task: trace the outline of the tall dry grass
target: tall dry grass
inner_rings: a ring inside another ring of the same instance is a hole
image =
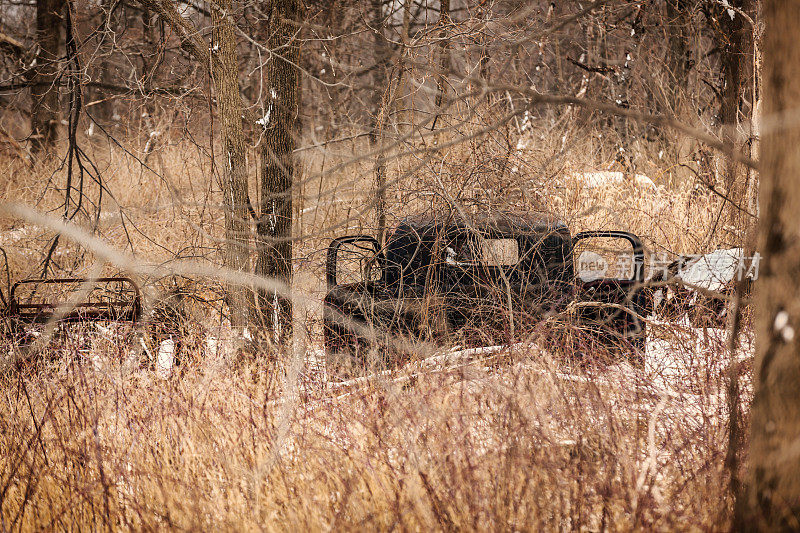
[[[646,369],[594,361],[589,353],[578,366],[530,342],[436,367],[409,366],[343,387],[330,386],[314,368],[319,348],[318,307],[303,305],[308,345],[299,344],[293,356],[277,363],[242,359],[230,345],[221,355],[207,344],[208,323],[194,314],[190,321],[180,371],[165,381],[155,376],[135,332],[88,330],[55,338],[28,373],[8,372],[0,378],[0,526],[4,530],[54,529],[401,530],[713,530],[726,528],[732,512],[725,463],[728,418],[724,393],[728,355],[724,334],[694,329],[686,323],[653,322]],[[388,162],[390,220],[456,200],[471,209],[549,210],[557,213],[574,228],[628,229],[643,236],[651,253],[702,252],[724,242],[714,229],[720,203],[683,183],[652,192],[625,186],[591,190],[562,178],[568,173],[608,165],[578,157],[584,150],[579,140],[566,151],[559,136],[526,151],[505,139],[506,149],[486,148],[487,142],[459,144],[443,152],[395,154]],[[98,232],[111,246],[132,251],[138,259],[167,264],[192,257],[218,266],[222,217],[218,187],[207,158],[192,145],[161,148],[151,173],[112,147],[95,147],[94,156],[113,195],[102,207]],[[296,203],[295,292],[312,302],[322,294],[323,247],[332,235],[372,231],[372,160],[346,161],[369,150],[365,140],[356,140],[304,155]],[[58,208],[62,198],[41,176],[63,176],[55,164],[34,168],[3,158],[0,170],[13,177],[4,184],[4,199],[24,202],[45,211]],[[0,243],[9,253],[15,279],[35,274],[51,232],[6,218]],[[59,269],[86,273],[95,260],[90,252],[68,244],[59,250]],[[195,290],[215,304],[214,286],[195,279]],[[164,280],[140,280],[156,294],[169,288]],[[213,324],[215,309],[200,305]]]
[[[727,418],[722,397],[724,349],[718,341],[708,340],[691,350],[701,357],[685,367],[679,379],[669,379],[668,363],[650,365],[644,374],[633,374],[627,367],[568,369],[533,346],[517,347],[503,354],[503,362],[488,356],[444,369],[375,379],[344,391],[330,390],[308,398],[293,383],[273,383],[270,374],[212,364],[206,357],[179,378],[164,381],[120,363],[113,346],[95,343],[104,363],[89,363],[81,353],[64,354],[71,362],[37,376],[4,378],[0,475],[5,529],[123,528],[128,529],[344,530],[403,529],[540,530],[723,529],[731,513],[724,462]]]

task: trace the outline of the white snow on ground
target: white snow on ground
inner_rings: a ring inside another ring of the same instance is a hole
[[[0,245],[5,246],[10,246],[27,237],[32,237],[37,235],[37,232],[41,232],[41,228],[31,225],[23,225],[16,228],[0,231]],[[120,214],[119,211],[102,211],[99,217],[101,221],[106,221],[119,218]]]
[[[31,227],[27,226],[22,226],[17,228],[9,230],[3,231],[0,235],[0,244],[7,246],[17,242],[28,235],[31,231]]]
[[[590,416],[598,425],[613,420],[646,423],[646,445],[636,457],[637,493],[648,493],[660,501],[668,464],[674,460],[675,447],[666,444],[675,434],[719,432],[724,430],[728,410],[725,376],[731,357],[726,350],[727,331],[722,330],[693,328],[685,318],[678,322],[650,321],[644,369],[636,369],[626,362],[609,365],[598,364],[572,370],[568,363],[559,361],[534,342],[463,349],[455,347],[399,368],[345,381],[324,378],[316,372],[324,372],[325,354],[320,348],[305,351],[305,368],[293,392],[270,403],[276,405],[294,402],[293,398],[305,398],[294,407],[306,415],[320,414],[317,430],[344,448],[355,445],[354,437],[347,424],[333,424],[324,415],[339,402],[378,390],[401,392],[408,386],[411,395],[417,378],[439,374],[443,377],[437,390],[443,405],[468,398],[489,402],[506,397],[527,397],[534,402],[540,391],[544,399],[555,390],[577,395],[591,395],[588,405],[600,400],[577,417]],[[563,446],[570,450],[582,445],[582,425],[557,416],[530,419],[553,446]],[[509,444],[491,428],[491,421],[479,415],[459,430],[469,434],[477,455],[502,450]],[[738,360],[750,359],[753,353],[752,338],[745,333],[736,355]],[[740,381],[743,407],[751,392],[750,379],[744,376]],[[282,453],[294,453],[292,441],[287,440]],[[505,354],[511,354],[508,364],[498,364]],[[534,379],[516,379],[526,374]],[[542,389],[527,389],[531,384]],[[320,388],[319,377],[325,384]]]
[[[175,343],[171,337],[161,342],[158,349],[156,360],[156,373],[159,378],[164,379],[169,379],[172,374],[173,368],[175,364]]]
[[[565,381],[582,382],[589,380],[602,385],[619,386],[625,383],[637,387],[645,386],[650,393],[660,396],[700,401],[700,391],[707,383],[693,383],[697,376],[727,368],[730,356],[725,350],[728,332],[722,329],[692,327],[685,316],[679,323],[673,323],[651,320],[649,329],[667,330],[669,335],[648,335],[644,369],[636,370],[627,361],[612,365],[599,372],[593,372],[590,379],[584,372],[572,373],[566,370],[546,370],[548,374]],[[328,389],[349,389],[379,379],[402,379],[410,374],[447,369],[506,352],[547,356],[542,348],[534,344],[517,343],[510,345],[502,345],[463,349],[455,348],[407,365],[401,370],[389,370],[363,377],[342,381],[328,380]],[[306,354],[306,369],[317,376],[323,374],[325,357],[323,349],[311,349]],[[753,339],[743,334],[736,356],[737,361],[752,359],[754,352]]]
[[[688,284],[712,291],[721,291],[736,278],[738,271],[744,275],[748,272],[740,270],[744,267],[744,252],[742,248],[732,248],[730,249],[720,249],[693,259],[678,273],[677,277]]]
[[[583,183],[585,187],[592,189],[618,186],[628,184],[642,188],[655,191],[657,188],[652,179],[647,176],[640,174],[627,175],[619,171],[593,171],[589,172],[578,172],[568,175],[579,182]]]

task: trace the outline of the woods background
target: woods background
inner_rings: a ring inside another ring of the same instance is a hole
[[[68,368],[29,384],[22,397],[19,378],[8,377],[6,461],[2,463],[2,526],[86,524],[143,528],[273,523],[309,527],[412,527],[436,523],[441,529],[495,527],[686,528],[753,524],[757,515],[796,528],[800,488],[776,467],[789,460],[778,450],[746,484],[756,495],[734,504],[746,475],[752,370],[737,358],[757,344],[754,387],[779,396],[767,359],[782,346],[786,391],[798,382],[795,343],[771,332],[778,312],[793,311],[796,263],[792,201],[758,198],[762,135],[783,138],[786,154],[795,124],[794,55],[781,55],[800,16],[793,2],[742,0],[603,1],[409,0],[330,1],[4,0],[0,3],[0,171],[3,196],[1,246],[7,256],[7,284],[22,278],[133,273],[146,291],[149,311],[169,318],[199,366],[154,401],[157,380],[105,380]],[[719,247],[740,247],[763,254],[765,285],[789,295],[779,305],[764,292],[754,328],[747,294],[730,294],[737,316],[728,336],[698,336],[674,323],[661,325],[662,340],[686,344],[686,359],[708,354],[707,366],[688,365],[692,384],[666,409],[659,391],[633,405],[631,388],[593,386],[578,415],[571,411],[586,391],[539,398],[542,376],[515,365],[451,400],[446,414],[416,408],[437,405],[452,390],[449,376],[424,376],[411,396],[385,385],[325,412],[269,403],[314,375],[304,349],[318,345],[325,247],[332,236],[368,232],[384,239],[388,228],[405,215],[452,205],[475,211],[552,212],[578,229],[626,229],[641,234],[650,256],[708,252]],[[253,340],[251,377],[200,362],[206,336],[224,325],[232,338]],[[74,397],[112,398],[121,388],[156,409],[111,431],[108,406],[83,407],[63,428],[54,422],[71,416]],[[762,64],[774,69],[787,96],[762,108]],[[468,490],[499,475],[494,467],[473,467],[476,454],[506,472],[496,494]],[[619,172],[622,180],[600,188],[580,177],[589,172]],[[453,440],[449,424],[475,428],[480,418],[486,431]],[[216,422],[253,442],[201,430]],[[353,474],[370,457],[380,457],[377,473]],[[759,215],[765,213],[779,234],[758,233]],[[397,429],[407,425],[434,428],[411,439]],[[243,471],[251,477],[235,488],[226,476]],[[779,269],[770,266],[771,249],[788,257]],[[556,430],[548,412],[571,412]],[[764,454],[764,458],[793,439],[791,430]],[[771,24],[779,19],[782,40],[769,41]],[[76,443],[63,441],[65,426],[81,435]],[[359,430],[340,423],[348,416],[363,421]],[[400,450],[403,467],[381,449]],[[797,406],[779,402],[795,423]],[[148,444],[130,444],[138,433],[150,435]],[[496,445],[524,432],[518,445]],[[543,483],[549,488],[539,496],[528,493]],[[186,502],[175,494],[194,485]],[[68,467],[53,466],[46,449]],[[194,401],[209,393],[211,407]],[[608,409],[626,402],[632,411]],[[792,242],[789,252],[774,243]]]

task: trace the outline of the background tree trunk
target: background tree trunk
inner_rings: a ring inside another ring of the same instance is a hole
[[[450,21],[450,0],[440,0],[440,13],[439,24],[441,28],[439,38],[439,59],[437,67],[439,70],[437,77],[437,91],[436,102],[437,112],[441,107],[447,90],[446,83],[446,77],[449,65],[449,41],[447,38],[447,26]]]
[[[226,251],[225,264],[228,269],[244,272],[249,270],[249,254],[248,250],[249,220],[245,144],[242,122],[243,111],[238,82],[238,60],[234,25],[231,19],[233,2],[229,0],[221,0],[212,5],[212,50],[216,49],[218,61],[212,61],[212,71],[223,135],[223,188],[224,199]],[[249,314],[249,289],[242,284],[230,283],[227,290],[227,302],[229,306],[231,324],[236,327],[247,326]]]
[[[449,61],[450,63],[448,32],[447,26],[450,22],[450,0],[440,0],[440,16],[439,21],[440,29],[438,49],[438,61],[436,67],[438,71],[436,74],[437,86],[437,91],[435,99],[436,113],[441,114],[445,96],[447,92],[447,74],[449,70]]]
[[[54,83],[57,75],[61,53],[61,40],[65,0],[38,0],[36,6],[37,44],[39,48],[33,78],[34,84],[31,90],[32,103],[31,116],[31,131],[32,151],[36,153],[47,152],[57,141],[60,122],[59,92]]]
[[[670,48],[670,52],[667,57],[669,71],[672,75],[675,92],[674,99],[685,98],[688,85],[688,75],[690,68],[690,47],[689,43],[690,15],[690,7],[687,0],[667,0],[665,4],[668,27],[668,37]]]
[[[275,279],[290,285],[292,277],[292,187],[294,172],[294,152],[298,130],[300,85],[298,66],[299,58],[299,44],[297,36],[300,5],[299,0],[275,0],[265,5],[265,12],[269,14],[269,35],[266,45],[273,52],[266,65],[266,84],[268,111],[260,121],[265,128],[261,148],[261,204],[257,228],[257,243],[258,255],[256,269],[258,275]],[[276,343],[285,345],[290,340],[292,332],[292,306],[290,300],[271,291],[257,291],[257,300],[263,327],[272,334]]]
[[[102,27],[103,36],[101,40],[103,44],[97,78],[100,83],[112,84],[114,68],[111,57],[114,50],[114,32],[118,31],[119,21],[119,12],[122,8],[112,0],[101,0],[99,12],[99,23]],[[90,90],[91,100],[92,117],[104,125],[115,125],[114,117],[114,105],[115,99],[110,92],[103,88],[97,87]]]
[[[142,86],[147,96],[144,105],[144,112],[142,116],[145,128],[146,142],[144,149],[144,161],[146,162],[152,152],[156,149],[159,140],[154,117],[155,113],[155,102],[152,93],[153,80],[158,70],[158,51],[159,44],[154,34],[157,20],[148,9],[144,9],[141,14],[141,20],[143,39],[147,53],[141,55],[141,74]]]
[[[666,7],[667,27],[669,46],[669,52],[667,58],[670,80],[669,93],[671,97],[672,111],[678,119],[689,124],[696,124],[698,117],[697,113],[692,104],[692,96],[690,89],[689,77],[693,64],[691,36],[692,38],[692,9],[688,0],[666,0]],[[695,139],[678,133],[674,138],[675,153],[677,165],[675,173],[681,181],[694,179],[694,173],[686,166],[692,162],[697,143]]]
[[[725,9],[719,14],[720,22],[718,36],[718,45],[721,50],[721,65],[724,83],[720,108],[720,119],[723,129],[723,141],[750,157],[750,138],[744,138],[739,132],[740,123],[749,123],[755,102],[753,93],[754,57],[753,37],[754,31],[751,23],[755,15],[754,0],[737,0],[729,3],[738,10]],[[727,206],[727,223],[729,231],[736,232],[731,240],[733,245],[743,245],[749,220],[741,208],[746,206],[745,197],[749,175],[745,166],[732,160],[727,161],[725,173],[725,189],[729,202]]]
[[[384,18],[383,13],[383,0],[372,0],[371,4],[374,39],[374,56],[375,66],[373,76],[373,122],[370,134],[370,143],[372,148],[382,150],[387,106],[386,97],[389,91],[387,80],[387,63],[390,53],[390,49],[383,33]],[[386,228],[386,165],[384,153],[377,153],[375,165],[375,200],[378,242],[382,244]]]
[[[399,69],[394,111],[398,124],[398,130],[404,133],[411,132],[414,118],[411,112],[410,98],[406,97],[411,86],[408,81],[412,74],[412,64],[410,60],[410,41],[411,7],[413,0],[404,0],[403,5],[403,20],[401,32],[401,49],[399,55],[398,63]]]
[[[787,0],[764,0],[763,11],[766,27],[764,49],[764,116],[772,119],[763,132],[760,199],[759,248],[763,255],[756,290],[757,320],[756,324],[757,348],[754,372],[755,393],[752,410],[747,487],[738,505],[737,524],[741,530],[798,530],[800,515],[800,454],[797,449],[800,430],[800,337],[796,333],[800,327],[800,220],[800,150],[800,124],[796,119],[797,104],[800,100],[800,49],[795,41],[800,21],[800,4]]]

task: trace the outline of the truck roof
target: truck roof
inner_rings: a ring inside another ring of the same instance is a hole
[[[413,232],[423,234],[438,232],[446,233],[467,230],[472,230],[486,234],[516,235],[537,234],[567,231],[567,226],[554,215],[547,213],[537,212],[521,214],[505,211],[498,211],[470,213],[453,209],[453,210],[420,213],[406,217],[396,226],[395,233]]]

